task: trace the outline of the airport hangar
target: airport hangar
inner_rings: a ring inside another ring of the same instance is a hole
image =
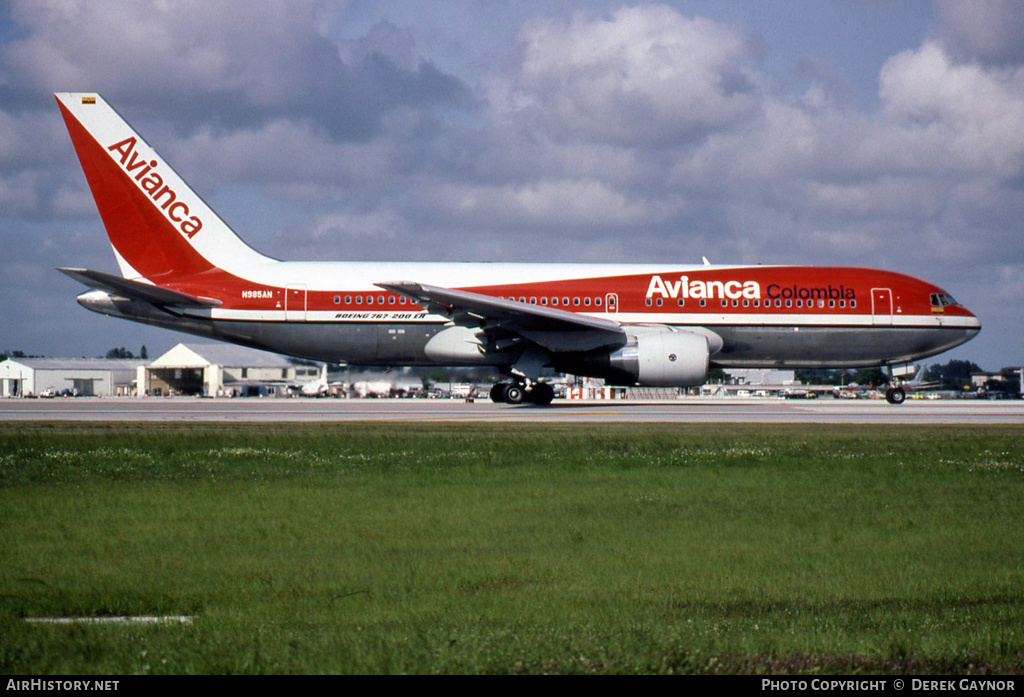
[[[55,358],[19,358],[7,358],[0,363],[0,397],[55,396],[67,391],[82,396],[133,395],[138,368],[148,361],[135,359]]]
[[[287,396],[289,384],[316,379],[318,367],[297,365],[278,355],[229,344],[180,343],[151,362],[143,359],[35,358],[10,358],[0,363],[0,397],[23,397],[59,395],[66,391],[82,396],[138,396],[193,395],[216,396]]]
[[[137,380],[137,395],[163,396],[171,394],[199,394],[212,397],[235,396],[288,396],[288,384],[316,379],[319,371],[316,366],[296,365],[280,355],[229,344],[180,343],[144,367],[139,366]]]

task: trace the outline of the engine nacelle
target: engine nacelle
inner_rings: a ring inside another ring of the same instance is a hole
[[[610,368],[633,376],[638,385],[658,387],[688,387],[702,385],[706,379],[710,359],[709,337],[695,332],[675,331],[665,328],[637,328],[630,330],[630,339],[627,344],[609,355],[608,364]]]

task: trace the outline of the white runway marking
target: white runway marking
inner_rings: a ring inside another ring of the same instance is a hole
[[[128,616],[106,617],[59,617],[37,618],[24,618],[27,623],[36,624],[59,625],[77,625],[81,624],[92,625],[147,625],[170,624],[192,624],[194,617],[186,615],[177,615],[175,616]]]

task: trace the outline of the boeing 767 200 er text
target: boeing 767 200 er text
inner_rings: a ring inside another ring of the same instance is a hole
[[[844,267],[635,264],[570,264],[287,262],[266,257],[245,244],[99,94],[60,93],[55,95],[116,255],[121,275],[71,267],[59,270],[93,289],[77,298],[85,308],[104,314],[307,359],[365,365],[494,366],[509,378],[491,391],[496,402],[548,404],[554,391],[540,378],[552,370],[602,378],[613,384],[660,386],[702,385],[710,367],[889,367],[943,352],[972,338],[981,329],[978,319],[943,290],[925,281],[889,271]],[[891,402],[903,401],[904,393],[895,377],[886,394]]]

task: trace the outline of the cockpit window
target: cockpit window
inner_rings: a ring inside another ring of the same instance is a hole
[[[930,296],[931,305],[934,307],[943,307],[961,305],[953,297],[945,293],[932,293]]]

